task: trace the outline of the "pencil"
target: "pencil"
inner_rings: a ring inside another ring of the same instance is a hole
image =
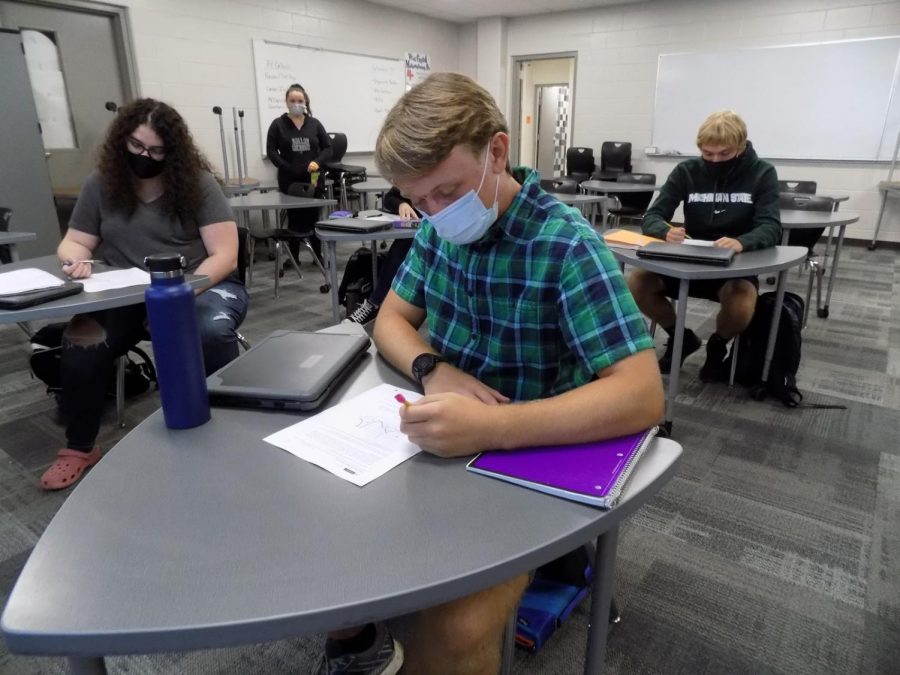
[[[671,229],[676,229],[676,226],[668,222],[664,223]],[[685,232],[685,239],[692,239],[692,238],[689,234],[688,236]]]
[[[404,407],[408,407],[412,405],[401,393],[397,393],[394,397],[398,402],[404,405]]]

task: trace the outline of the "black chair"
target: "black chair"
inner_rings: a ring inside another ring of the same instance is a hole
[[[0,232],[8,232],[12,214],[12,210],[4,207],[0,207]],[[12,256],[9,245],[0,245],[0,264],[6,264],[12,262]]]
[[[348,143],[346,135],[342,133],[327,133],[331,140],[331,158],[325,164],[327,175],[340,189],[340,204],[343,209],[349,209],[349,199],[354,198],[362,200],[357,193],[348,194],[347,187],[353,183],[366,180],[366,166],[344,164],[342,160],[348,148]]]
[[[571,177],[558,177],[550,179],[542,179],[540,182],[542,188],[547,191],[552,193],[569,194],[577,194],[579,182]]]
[[[579,183],[589,179],[595,168],[595,161],[592,147],[571,147],[566,152],[566,177],[573,179]]]
[[[287,210],[282,210],[279,220],[279,227],[273,230],[265,232],[265,237],[272,240],[274,244],[275,274],[274,295],[278,299],[280,291],[280,279],[283,273],[282,268],[282,255],[286,255],[288,260],[301,280],[302,274],[298,262],[290,251],[290,244],[296,242],[303,246],[311,254],[314,263],[322,274],[325,283],[320,286],[320,293],[327,293],[330,289],[329,277],[321,259],[314,248],[310,239],[314,234],[314,222],[308,231],[294,231],[283,226],[287,216]],[[300,197],[314,197],[314,191],[313,184],[293,183],[288,187],[288,194]]]
[[[615,218],[615,225],[618,226],[620,218],[641,219],[651,202],[653,195],[652,191],[644,192],[628,192],[610,193],[610,197],[614,197],[620,205],[609,209],[608,213]],[[656,175],[647,173],[619,173],[617,183],[634,183],[656,185]]]
[[[630,142],[602,142],[601,149],[600,166],[598,171],[592,177],[599,180],[609,180],[613,181],[618,180],[623,173],[630,173],[632,169],[631,159],[632,147]]]
[[[825,319],[828,315],[827,309],[823,309],[821,301],[823,279],[825,275],[827,259],[827,250],[820,263],[814,247],[824,232],[824,228],[799,229],[790,231],[787,240],[788,245],[807,247],[808,251],[806,263],[809,269],[809,275],[803,321],[804,328],[808,317],[812,288],[813,278],[816,277],[817,295],[817,315]],[[810,194],[780,193],[779,198],[779,208],[790,210],[804,210],[824,212],[830,212],[834,210],[835,202],[832,198]]]
[[[778,183],[780,193],[793,193],[814,195],[816,193],[817,185],[816,181],[801,181],[779,180]]]

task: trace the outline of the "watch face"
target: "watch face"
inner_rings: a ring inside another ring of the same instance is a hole
[[[440,359],[434,355],[425,353],[420,355],[414,359],[412,366],[413,373],[419,381],[421,383],[422,378],[429,374],[433,370]]]

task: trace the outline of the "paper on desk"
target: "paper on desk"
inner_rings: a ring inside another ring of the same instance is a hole
[[[420,452],[421,448],[409,442],[404,434],[400,432],[399,404],[394,397],[400,392],[410,403],[421,398],[420,394],[386,384],[382,384],[311,417],[268,436],[264,440],[328,471],[337,476],[358,486],[363,486]]]
[[[61,279],[45,271],[35,268],[26,268],[9,272],[0,273],[0,295],[11,295],[30,292],[62,286],[65,282]]]
[[[398,216],[394,215],[381,213],[381,214],[373,216],[369,216],[365,217],[365,220],[375,222],[392,222],[398,219]]]
[[[93,274],[88,278],[76,280],[84,285],[84,291],[89,293],[113,290],[121,288],[139,285],[147,285],[151,282],[149,273],[138,268],[128,268],[130,269],[116,270]]]
[[[715,242],[710,240],[688,239],[683,239],[682,244],[694,246],[707,247],[713,247]]]

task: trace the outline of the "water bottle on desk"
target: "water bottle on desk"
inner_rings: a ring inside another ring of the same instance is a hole
[[[151,283],[144,293],[165,422],[169,428],[182,429],[198,426],[210,420],[210,412],[201,343],[196,315],[194,292],[184,278],[185,258],[177,254],[155,254],[144,259],[151,276]]]

